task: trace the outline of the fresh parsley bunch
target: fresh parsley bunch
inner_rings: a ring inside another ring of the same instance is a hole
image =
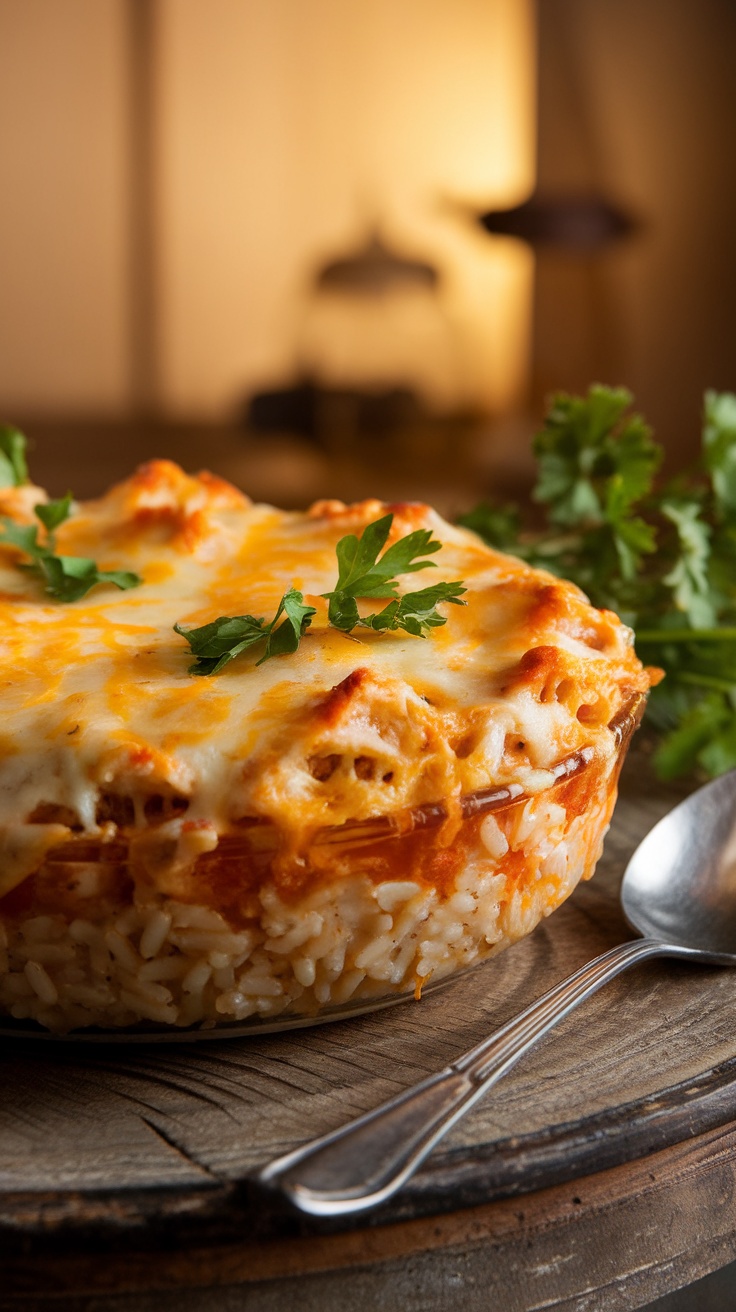
[[[586,397],[555,395],[534,447],[539,472],[533,498],[545,507],[547,524],[541,532],[524,533],[518,508],[481,504],[460,520],[490,544],[578,583],[596,606],[612,608],[634,629],[638,653],[645,662],[663,667],[667,677],[651,694],[647,718],[663,734],[654,760],[661,775],[668,779],[699,766],[713,776],[736,766],[736,395],[708,392],[705,397],[702,457],[697,467],[660,486],[654,482],[663,454],[642,417],[630,411],[632,396],[624,389],[593,386]]]
[[[9,543],[21,550],[30,559],[20,567],[42,580],[46,593],[62,602],[72,602],[81,599],[97,584],[112,584],[121,589],[128,589],[139,585],[143,580],[131,571],[100,571],[93,559],[83,557],[65,556],[57,553],[54,534],[56,529],[71,516],[72,494],[68,492],[65,497],[36,505],[33,509],[39,525],[20,525],[6,517],[1,520],[0,543]],[[4,424],[0,429],[0,487],[21,486],[29,480],[25,457],[26,439],[18,429]],[[39,540],[39,527],[44,529],[43,539]]]
[[[366,527],[360,538],[350,534],[339,540],[336,549],[338,576],[335,589],[322,595],[328,602],[328,622],[346,634],[361,626],[376,631],[403,631],[422,638],[431,628],[446,624],[446,618],[435,609],[442,602],[462,605],[460,598],[466,590],[461,582],[441,583],[399,596],[396,576],[435,566],[426,556],[438,552],[442,544],[432,536],[431,530],[418,530],[403,537],[384,551],[394,517],[389,513]],[[222,616],[209,624],[190,630],[175,624],[175,631],[185,638],[197,658],[189,672],[195,675],[217,674],[233,658],[265,638],[267,644],[258,666],[271,657],[295,651],[316,610],[304,604],[302,593],[292,587],[283,597],[272,622],[249,614],[235,617]],[[384,599],[389,603],[377,612],[361,616],[357,600]],[[282,613],[287,617],[278,625]]]

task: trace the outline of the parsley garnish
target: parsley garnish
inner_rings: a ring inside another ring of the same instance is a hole
[[[459,598],[466,590],[461,582],[442,583],[398,597],[398,583],[394,576],[436,566],[435,562],[420,558],[440,550],[442,544],[432,536],[432,530],[418,530],[399,540],[380,555],[391,529],[394,515],[388,514],[366,527],[360,539],[352,535],[344,537],[337,543],[338,579],[335,589],[323,595],[329,604],[328,617],[330,624],[346,633],[359,626],[377,630],[403,630],[415,636],[423,636],[430,628],[445,624],[446,620],[435,608],[441,602],[463,605]],[[378,612],[364,616],[359,615],[357,599],[391,599],[388,605]]]
[[[295,651],[303,634],[310,624],[316,608],[304,605],[302,593],[291,587],[283,597],[273,619],[269,622],[249,614],[235,617],[223,616],[203,626],[187,630],[176,623],[174,630],[186,640],[197,659],[189,668],[190,674],[201,675],[216,674],[233,659],[265,638],[266,648],[257,665],[274,656],[287,654]],[[277,623],[283,614],[285,617],[281,624]]]
[[[714,775],[736,766],[736,395],[706,393],[701,464],[660,488],[653,483],[663,452],[641,417],[630,412],[631,397],[625,390],[594,386],[585,397],[556,396],[534,445],[540,471],[533,497],[546,507],[547,529],[525,534],[516,508],[481,505],[460,520],[492,545],[577,582],[595,605],[614,608],[635,631],[637,649],[644,660],[664,668],[668,678],[651,693],[648,718],[664,734],[655,758],[660,774],[668,779],[698,766]]]
[[[393,576],[434,566],[434,562],[421,558],[439,551],[442,544],[432,537],[432,530],[418,530],[401,539],[381,554],[391,528],[393,516],[388,514],[366,527],[360,539],[350,534],[337,543],[338,581],[335,590],[322,595],[329,601],[328,618],[331,625],[347,633],[358,625],[378,631],[402,630],[420,637],[432,628],[447,623],[435,608],[442,602],[463,605],[459,598],[466,590],[460,582],[444,583],[398,596],[398,581]],[[234,617],[223,616],[199,628],[185,629],[177,624],[174,630],[187,640],[197,659],[188,672],[197,675],[215,674],[244,651],[265,639],[266,647],[258,666],[271,657],[294,652],[316,611],[314,607],[304,605],[302,593],[292,587],[283,597],[272,621],[267,622],[250,614]],[[360,615],[356,601],[369,598],[390,599],[382,610],[365,616]]]
[[[20,566],[43,581],[47,593],[62,602],[72,602],[81,599],[96,585],[110,583],[121,589],[129,589],[143,582],[137,574],[126,571],[100,571],[92,558],[57,555],[54,533],[56,529],[71,516],[72,494],[68,493],[63,498],[36,505],[33,510],[40,524],[22,525],[4,516],[0,521],[3,529],[0,541],[17,547],[29,558],[29,562]],[[25,439],[18,429],[3,425],[0,429],[0,486],[20,486],[28,480],[25,458]],[[45,530],[43,540],[39,541],[39,525]]]
[[[28,478],[28,474],[25,456],[26,439],[20,431],[11,425],[0,425],[0,487],[19,486],[26,482]]]

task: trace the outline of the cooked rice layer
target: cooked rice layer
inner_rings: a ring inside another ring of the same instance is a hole
[[[93,1025],[124,1027],[146,1022],[169,1026],[203,1026],[287,1016],[307,1016],[349,1003],[413,991],[465,967],[523,937],[566,898],[581,878],[592,875],[615,796],[605,771],[583,814],[568,814],[550,791],[479,823],[477,843],[454,886],[445,894],[414,879],[390,879],[375,884],[366,874],[353,874],[318,886],[294,901],[285,900],[270,881],[260,888],[261,915],[237,931],[216,910],[172,900],[133,906],[98,921],[46,913],[0,924],[0,1011],[18,1020],[31,1019],[57,1032]]]

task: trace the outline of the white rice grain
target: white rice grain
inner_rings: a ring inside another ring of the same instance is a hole
[[[114,959],[123,969],[128,971],[132,974],[136,974],[141,963],[138,955],[130,941],[113,928],[105,936],[105,944]]]
[[[190,968],[184,976],[181,982],[181,988],[184,993],[200,993],[208,982],[212,974],[212,967],[210,963],[206,961],[199,961]]]
[[[43,966],[37,961],[27,961],[24,970],[25,975],[33,990],[41,1001],[49,1005],[55,1005],[59,999],[57,988]]]
[[[139,953],[145,960],[149,960],[157,956],[164,944],[171,928],[172,916],[158,907],[151,914],[147,920],[140,939],[139,946]]]
[[[507,946],[528,931],[566,897],[581,877],[589,875],[600,848],[608,804],[608,783],[602,778],[598,796],[591,799],[585,815],[566,817],[564,809],[542,794],[500,815],[485,816],[478,826],[479,840],[448,893],[409,878],[373,882],[369,874],[351,870],[349,853],[331,881],[320,882],[297,898],[282,898],[276,885],[266,883],[259,891],[261,911],[244,928],[233,929],[223,915],[211,908],[158,899],[120,912],[67,920],[62,914],[37,915],[18,921],[0,918],[0,1012],[61,1030],[88,1025],[128,1026],[142,1020],[162,1025],[213,1027],[226,1021],[315,1014],[319,1009],[412,992],[417,981],[437,980]],[[523,855],[526,873],[522,886],[506,876],[503,862],[508,850]]]
[[[380,908],[386,912],[393,912],[399,906],[413,897],[416,893],[420,892],[420,885],[412,881],[386,881],[376,887],[375,894],[376,900]]]

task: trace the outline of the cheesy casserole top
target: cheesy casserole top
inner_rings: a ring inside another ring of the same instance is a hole
[[[124,830],[133,838],[164,822],[171,837],[170,864],[189,862],[252,819],[270,820],[298,844],[326,826],[454,799],[490,784],[519,783],[528,793],[549,786],[553,765],[581,748],[608,755],[616,748],[610,723],[633,692],[646,690],[650,678],[634,655],[630,631],[611,613],[594,609],[577,588],[490,549],[423,505],[321,502],[302,514],[254,504],[229,484],[207,473],[191,478],[170,462],[153,461],[99,500],[82,504],[56,534],[59,553],[94,557],[101,569],[133,569],[143,577],[143,586],[124,592],[100,586],[78,602],[63,605],[44,596],[41,584],[17,567],[23,558],[14,546],[0,546],[0,707],[0,897],[36,869],[49,849],[76,834],[105,840]],[[389,509],[394,513],[390,543],[418,528],[432,528],[442,544],[430,582],[464,580],[467,606],[446,608],[447,622],[424,638],[360,629],[350,636],[329,627],[323,594],[335,585],[335,543],[348,532],[357,534]],[[318,610],[296,653],[256,665],[260,650],[246,652],[215,677],[192,677],[190,651],[172,625],[198,626],[222,615],[272,615],[291,584]],[[0,513],[29,524],[43,491],[28,486],[0,490]]]

